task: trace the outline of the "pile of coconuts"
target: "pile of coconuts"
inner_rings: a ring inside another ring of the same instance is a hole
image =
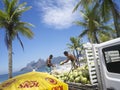
[[[81,66],[77,68],[70,71],[67,71],[62,73],[56,72],[52,73],[52,75],[61,80],[64,82],[71,82],[85,84],[90,84],[90,80],[89,75],[88,66],[86,65],[82,65],[84,66]]]

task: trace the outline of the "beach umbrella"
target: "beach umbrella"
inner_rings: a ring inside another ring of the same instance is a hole
[[[9,79],[4,82],[0,84],[0,90],[68,90],[68,85],[60,80],[49,74],[44,72],[39,72],[34,71],[30,72],[16,76],[13,78]]]

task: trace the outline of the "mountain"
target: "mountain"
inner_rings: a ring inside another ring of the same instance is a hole
[[[30,71],[34,69],[38,69],[45,65],[45,61],[43,59],[39,59],[37,62],[33,61],[29,63],[24,67],[19,71]]]
[[[33,71],[31,70],[36,69],[38,71],[45,71],[46,61],[42,59],[39,59],[37,62],[33,61],[29,63],[19,71]],[[54,57],[51,62],[56,65],[60,63],[62,61],[66,59],[66,57],[58,56],[60,57]]]
[[[59,57],[54,57],[51,62],[54,64],[60,64],[60,62],[66,59],[66,57],[58,56]]]

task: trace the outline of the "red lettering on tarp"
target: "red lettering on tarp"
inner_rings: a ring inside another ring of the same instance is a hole
[[[55,86],[57,87],[54,87],[50,90],[63,90],[63,86]]]
[[[57,80],[54,79],[49,77],[46,77],[45,80],[51,84],[55,84],[53,85],[57,84]]]
[[[11,80],[3,84],[2,87],[6,87],[10,85],[14,82],[16,81],[16,79],[12,79],[14,80]]]
[[[30,88],[35,87],[39,87],[39,83],[36,81],[25,81],[21,83],[18,88]]]
[[[38,87],[39,87],[39,83],[34,81],[31,81],[31,86],[29,87],[35,87],[33,86]]]

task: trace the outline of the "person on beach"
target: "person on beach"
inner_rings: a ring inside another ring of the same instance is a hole
[[[62,66],[63,64],[69,62],[67,61],[71,61],[71,64],[74,69],[78,67],[76,64],[76,57],[74,55],[70,54],[66,51],[64,51],[64,55],[68,58],[60,63]]]
[[[46,69],[48,73],[51,73],[51,69],[52,71],[51,67],[55,67],[54,66],[51,61],[53,57],[52,53],[47,59],[46,62]]]

